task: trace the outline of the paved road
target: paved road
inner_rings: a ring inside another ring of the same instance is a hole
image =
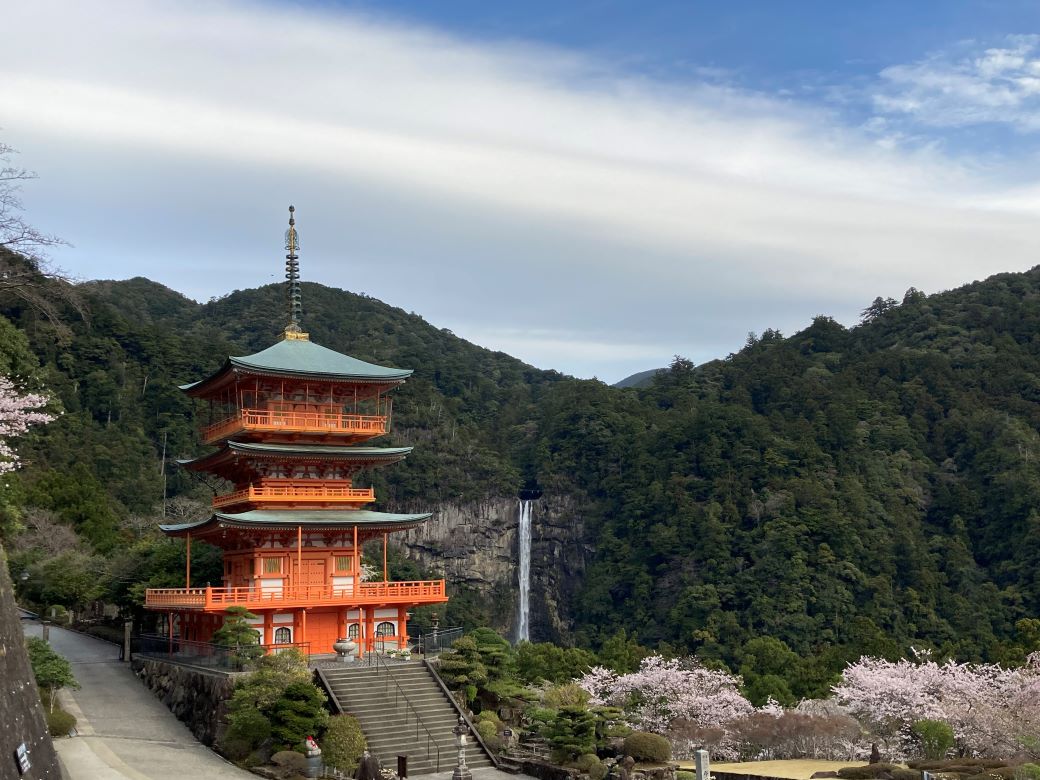
[[[118,649],[115,645],[51,626],[49,636],[52,647],[70,660],[81,689],[69,692],[67,708],[78,718],[78,736],[54,741],[69,780],[184,780],[188,778],[204,780],[255,780],[256,776],[234,766],[201,744],[135,676],[126,665],[118,661]],[[41,625],[34,621],[22,621],[26,635],[41,635]]]

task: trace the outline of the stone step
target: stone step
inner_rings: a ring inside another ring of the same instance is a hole
[[[347,692],[337,692],[336,697],[342,706],[353,711],[379,709],[390,712],[400,710],[415,709],[420,711],[433,709],[442,710],[452,705],[443,695],[435,696],[409,696],[407,700],[400,698],[395,702],[394,697],[376,699],[357,697]]]
[[[416,722],[414,716],[406,717],[402,714],[395,717],[390,717],[376,713],[368,713],[361,715],[351,712],[356,717],[362,725],[371,728],[377,728],[383,725],[387,727],[401,728],[406,727],[415,728]],[[439,715],[431,715],[427,717],[420,715],[420,732],[423,727],[432,732],[439,731],[450,734],[457,721],[455,718]]]
[[[421,775],[436,771],[438,748],[440,753],[440,771],[451,771],[458,757],[453,730],[458,721],[458,713],[455,704],[424,665],[417,663],[395,667],[388,676],[386,669],[363,668],[343,669],[321,668],[327,684],[342,709],[358,718],[370,750],[379,757],[384,766],[396,766],[396,755],[405,754],[409,755],[409,774]],[[471,742],[466,751],[467,765],[476,768],[495,765],[477,742]],[[422,725],[417,726],[415,718],[417,712]]]

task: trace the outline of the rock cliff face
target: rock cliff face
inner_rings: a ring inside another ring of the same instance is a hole
[[[495,628],[511,638],[515,638],[518,615],[518,546],[519,500],[515,497],[495,497],[478,502],[462,504],[440,504],[428,523],[396,538],[406,555],[431,571],[440,572],[450,582],[476,591],[490,607]],[[584,574],[587,552],[583,537],[583,524],[578,502],[571,497],[546,494],[532,503],[532,521],[530,635],[532,641],[567,642],[572,626],[572,598]]]

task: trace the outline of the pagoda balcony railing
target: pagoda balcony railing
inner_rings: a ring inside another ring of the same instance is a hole
[[[329,412],[311,412],[253,409],[242,409],[230,417],[202,428],[202,435],[205,443],[212,443],[239,432],[252,431],[271,433],[311,434],[351,434],[369,436],[383,435],[387,430],[387,417],[383,415],[364,415]]]
[[[352,583],[344,586],[322,585],[293,585],[276,589],[263,589],[250,587],[164,588],[146,590],[145,607],[155,609],[180,609],[220,611],[232,606],[244,606],[249,609],[290,608],[320,606],[382,605],[434,603],[447,601],[444,580],[428,581],[362,582],[355,588]]]
[[[359,504],[375,502],[374,488],[356,488],[344,486],[332,485],[314,480],[286,480],[277,482],[266,482],[230,493],[214,497],[212,503],[214,509],[244,503],[286,503],[290,502],[313,503]]]

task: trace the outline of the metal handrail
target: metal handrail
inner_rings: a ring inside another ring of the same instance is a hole
[[[429,655],[433,644],[432,652],[439,652],[443,650],[450,650],[452,643],[461,637],[464,633],[464,627],[460,626],[423,633],[419,633],[417,637],[417,650],[419,654],[425,657]]]
[[[490,750],[466,712],[460,705],[446,685],[434,666],[430,661],[424,658],[422,662],[451,704],[467,725],[472,735],[496,768],[501,768],[497,755]]]
[[[421,718],[418,711],[408,698],[403,689],[393,675],[388,664],[378,653],[369,653],[368,658],[376,658],[376,675],[378,679],[380,664],[386,671],[387,681],[385,690],[389,692],[389,683],[393,681],[395,688],[395,709],[399,704],[398,697],[403,698],[416,720],[416,740],[418,743],[420,726],[427,734],[426,758],[430,759],[430,748],[431,742],[436,750],[436,771],[440,772],[440,747],[436,740]]]

